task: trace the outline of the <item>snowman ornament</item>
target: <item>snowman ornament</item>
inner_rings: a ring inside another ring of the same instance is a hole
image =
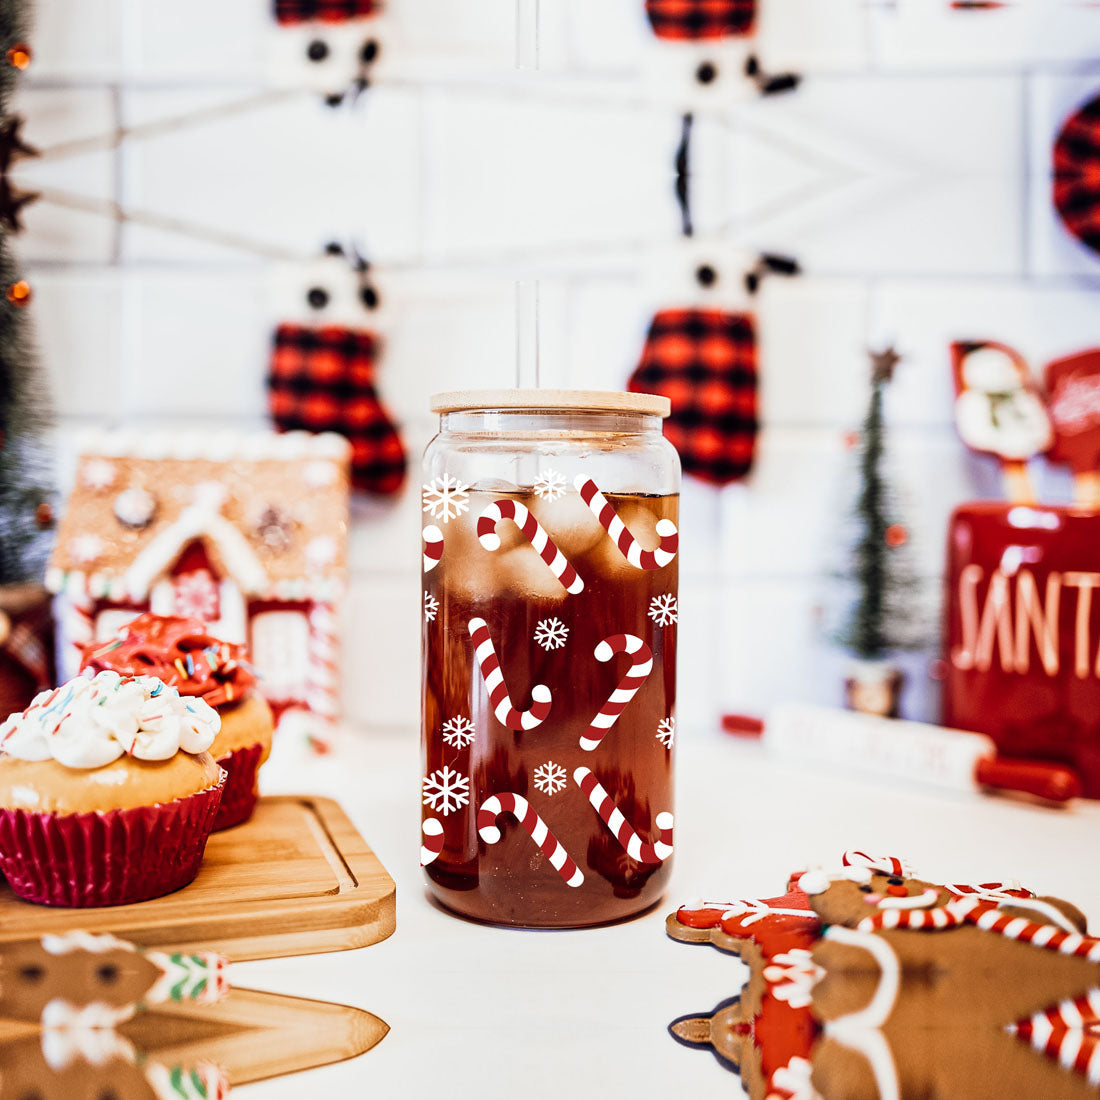
[[[333,107],[358,99],[371,83],[371,75],[380,54],[379,21],[381,6],[380,0],[274,0],[275,29],[271,37],[270,66],[273,79],[281,86],[308,88],[321,94],[326,102]]]
[[[323,256],[312,262],[276,267],[271,284],[272,353],[267,383],[269,413],[278,430],[342,433],[351,443],[352,487],[375,496],[392,496],[401,490],[407,470],[407,454],[399,427],[380,394],[378,374],[384,346],[382,334],[386,327],[384,301],[372,281],[370,265],[354,250],[331,243]]]

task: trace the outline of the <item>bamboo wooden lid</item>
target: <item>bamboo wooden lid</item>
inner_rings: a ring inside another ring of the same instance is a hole
[[[669,398],[656,395],[626,392],[552,389],[486,389],[450,391],[434,394],[430,400],[431,411],[438,413],[498,409],[544,411],[601,411],[637,413],[667,417],[671,408]]]

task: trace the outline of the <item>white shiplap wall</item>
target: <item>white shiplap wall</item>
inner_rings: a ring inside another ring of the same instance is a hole
[[[671,196],[671,159],[684,107],[698,111],[695,199],[702,248],[718,249],[732,283],[745,250],[761,248],[798,255],[807,273],[797,281],[770,280],[759,297],[764,428],[751,482],[719,492],[689,482],[683,500],[681,723],[710,726],[721,709],[760,710],[784,696],[836,699],[842,661],[821,630],[851,487],[844,435],[862,415],[868,343],[894,339],[905,356],[891,399],[894,475],[930,604],[936,599],[946,517],[955,502],[998,491],[995,470],[963,453],[951,430],[946,345],[953,337],[994,337],[1016,345],[1036,364],[1100,340],[1095,262],[1069,241],[1050,215],[1046,177],[1051,136],[1064,114],[1100,83],[1100,16],[1083,6],[1032,2],[992,13],[958,13],[936,0],[870,5],[860,0],[761,0],[760,52],[767,66],[808,74],[799,93],[761,102],[737,75],[745,45],[721,49],[721,79],[703,93],[690,80],[701,52],[655,43],[634,0],[543,4],[538,72],[531,69],[534,41],[516,37],[515,0],[392,0],[377,33],[384,46],[375,86],[356,108],[331,111],[272,68],[276,34],[263,1],[169,5],[130,0],[42,0],[33,69],[19,98],[30,140],[48,155],[19,169],[21,181],[52,198],[30,209],[20,248],[34,282],[42,352],[59,410],[62,476],[67,473],[66,437],[76,424],[182,421],[256,426],[264,422],[263,384],[276,284],[287,270],[267,256],[311,255],[331,236],[367,241],[386,305],[381,386],[416,458],[433,431],[426,400],[432,390],[514,382],[514,279],[541,277],[543,383],[621,389],[636,357],[679,221]],[[415,476],[394,503],[356,503],[346,664],[355,681],[348,710],[366,726],[410,725],[416,720],[419,487]],[[909,713],[934,718],[928,654],[910,662]],[[138,217],[125,225],[103,215],[117,201]],[[121,126],[136,130],[118,149],[111,136]],[[1048,494],[1065,496],[1065,479],[1049,478]]]

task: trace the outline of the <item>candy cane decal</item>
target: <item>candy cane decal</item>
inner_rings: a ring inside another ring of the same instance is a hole
[[[496,844],[501,838],[501,833],[496,823],[497,816],[505,812],[511,814],[548,858],[551,864],[569,887],[578,887],[584,882],[584,875],[542,819],[523,796],[512,792],[491,796],[481,805],[477,817],[477,825],[480,836],[488,844]]]
[[[591,771],[585,767],[578,767],[573,774],[574,780],[583,791],[598,814],[631,858],[642,863],[661,863],[673,853],[673,815],[666,811],[658,813],[655,820],[661,838],[654,844],[643,843],[637,834]]]
[[[580,495],[629,563],[636,568],[649,571],[661,569],[675,558],[678,546],[678,529],[672,520],[663,517],[657,522],[656,531],[659,537],[658,549],[644,550],[619,518],[613,507],[606,499],[593,481],[582,474],[575,477],[574,484]]]
[[[427,817],[422,824],[422,830],[424,837],[424,841],[421,847],[421,866],[425,867],[434,861],[442,851],[444,844],[442,823],[436,817]]]
[[[496,551],[502,543],[496,529],[503,520],[513,520],[556,577],[571,595],[579,593],[584,589],[584,582],[539,522],[521,502],[505,498],[491,503],[479,516],[476,527],[478,538],[484,548],[490,551]]]
[[[598,747],[604,737],[648,677],[653,667],[652,653],[647,644],[639,637],[623,633],[611,636],[600,642],[594,652],[598,660],[606,663],[619,653],[627,653],[633,657],[632,665],[608,700],[593,719],[586,733],[579,741],[582,750],[591,751]]]
[[[507,728],[517,731],[533,730],[545,720],[551,710],[551,694],[547,685],[537,684],[531,689],[532,705],[528,710],[522,712],[515,709],[508,694],[486,621],[480,618],[474,618],[469,621],[468,628],[475,647],[475,654],[496,718]]]
[[[440,562],[443,552],[443,534],[439,527],[433,524],[424,527],[422,533],[424,545],[423,554],[423,571],[425,575],[432,571]]]

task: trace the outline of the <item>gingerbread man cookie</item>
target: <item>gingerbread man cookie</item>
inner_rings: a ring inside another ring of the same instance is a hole
[[[16,941],[0,947],[0,1017],[37,1023],[47,1027],[78,1025],[99,1028],[111,1027],[132,1017],[141,1007],[173,1001],[214,1002],[227,992],[226,959],[212,952],[176,953],[145,951],[108,934],[78,932],[44,936],[39,940]]]
[[[684,907],[668,919],[669,934],[686,942],[708,942],[740,956],[751,972],[741,997],[721,1003],[709,1016],[682,1017],[670,1029],[681,1042],[709,1047],[739,1074],[751,1100],[821,1097],[830,1100],[898,1100],[934,1097],[1038,1096],[1072,1100],[1100,1092],[1100,940],[1088,936],[1084,915],[1069,902],[1036,895],[1015,883],[941,884],[916,878],[902,861],[849,851],[838,869],[799,875],[785,897],[718,910],[719,906]]]

